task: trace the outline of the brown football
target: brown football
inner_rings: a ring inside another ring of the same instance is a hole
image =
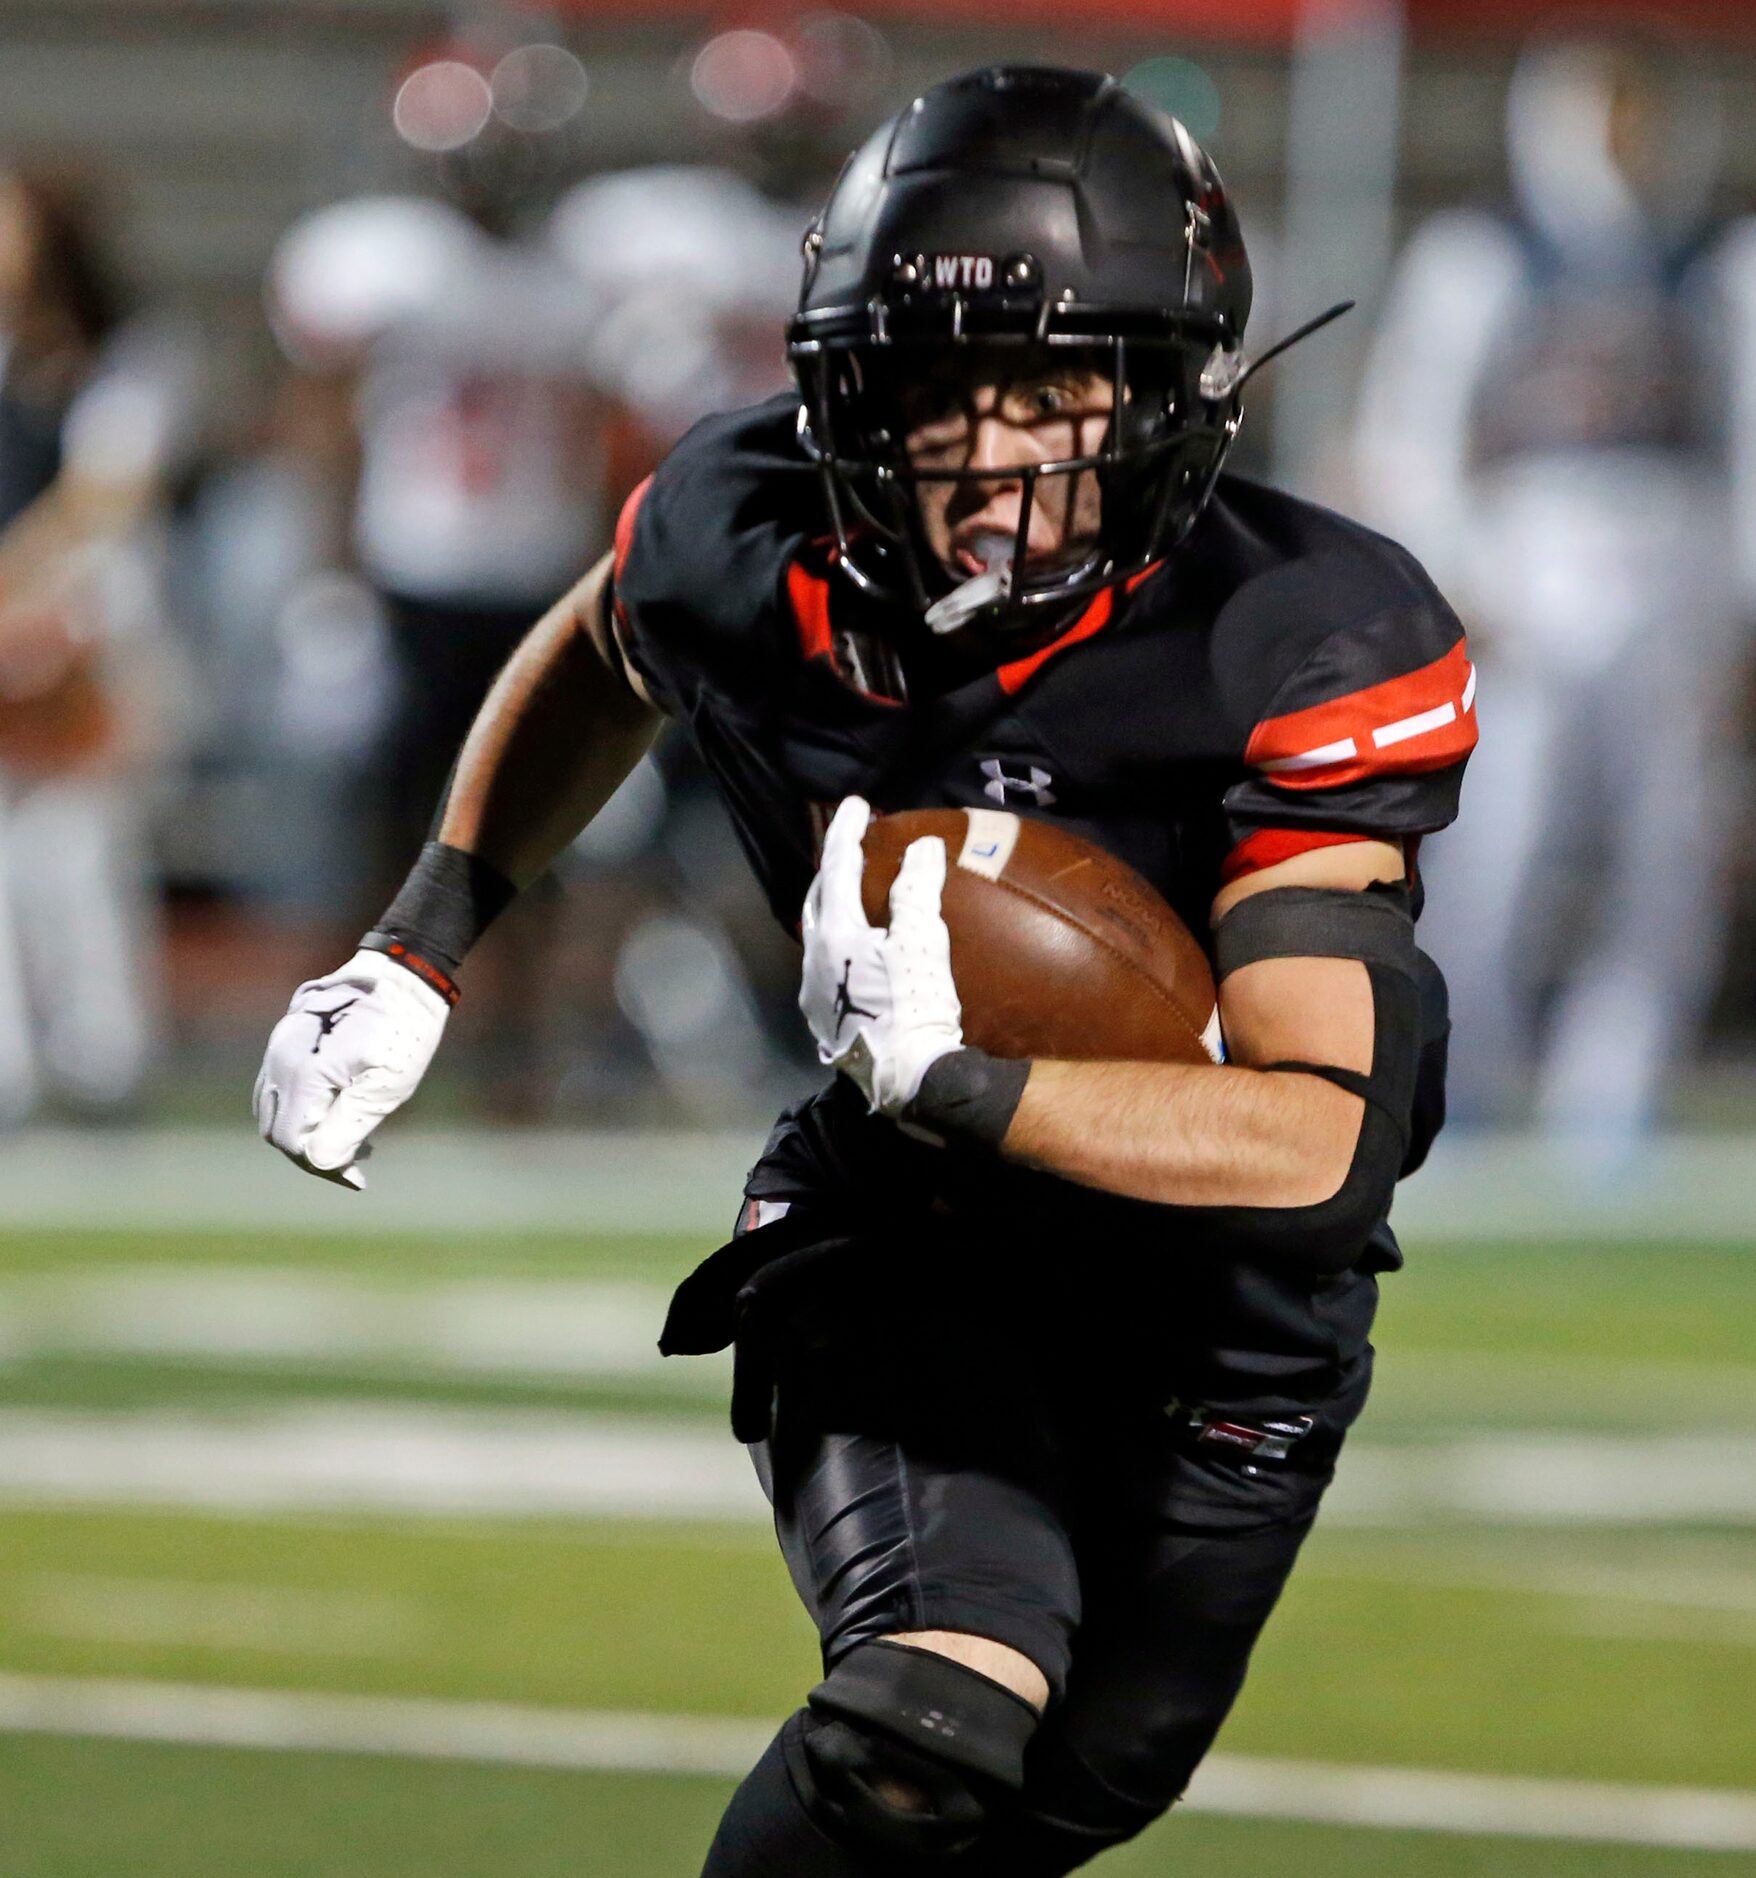
[[[874,819],[865,839],[864,906],[874,925],[888,924],[888,895],[906,846],[920,837],[939,836],[946,842],[948,865],[943,903],[967,1041],[999,1056],[1207,1063],[1217,1060],[1220,1035],[1213,978],[1201,946],[1154,888],[1116,857],[1050,823],[997,809],[907,811]]]

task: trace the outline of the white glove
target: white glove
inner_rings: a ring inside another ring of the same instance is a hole
[[[366,1137],[416,1090],[442,1036],[450,1006],[438,993],[384,953],[362,949],[341,970],[300,986],[271,1036],[252,1097],[261,1136],[306,1170],[358,1190],[366,1185],[362,1164],[370,1150]]]
[[[858,796],[843,800],[827,830],[819,871],[806,899],[802,922],[805,951],[800,1005],[818,1045],[820,1059],[851,1077],[877,1111],[895,1118],[917,1092],[930,1064],[962,1045],[960,1003],[951,972],[949,932],[941,915],[941,894],[946,875],[945,843],[937,838],[918,839],[908,847],[890,894],[891,925],[883,930],[869,925],[862,906],[863,839],[871,818],[870,806]]]

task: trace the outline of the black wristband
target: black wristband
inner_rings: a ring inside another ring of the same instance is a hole
[[[903,1113],[904,1121],[951,1139],[968,1141],[998,1151],[1019,1105],[1031,1068],[1030,1060],[998,1058],[974,1047],[964,1047],[941,1056],[927,1069],[920,1088]]]
[[[482,858],[437,841],[426,843],[397,896],[362,944],[386,952],[407,964],[398,947],[451,980],[470,949],[517,894],[515,885]]]

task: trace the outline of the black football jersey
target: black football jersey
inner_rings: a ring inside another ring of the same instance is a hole
[[[999,805],[1059,822],[1131,863],[1202,936],[1221,883],[1317,846],[1371,837],[1410,844],[1454,818],[1463,766],[1475,739],[1474,678],[1458,619],[1405,550],[1338,515],[1245,480],[1225,476],[1185,544],[1127,590],[1106,590],[1047,643],[1003,663],[962,668],[920,628],[899,630],[834,567],[818,477],[796,442],[796,401],[785,397],[696,426],[629,504],[618,530],[614,610],[620,650],[655,702],[685,728],[721,793],[778,920],[795,932],[826,817],[847,794],[865,795],[878,811]],[[1272,1347],[1274,1374],[1363,1352],[1373,1292],[1370,1270],[1396,1262],[1386,1231],[1341,1281],[1247,1271],[1215,1253],[1204,1262],[1197,1340],[1239,1358]],[[805,1188],[940,1200],[957,1160],[918,1146],[833,1088],[782,1129],[752,1189],[794,1199]],[[1172,1214],[990,1163],[980,1181],[990,1217],[1134,1243]],[[1349,1304],[1334,1291],[1358,1280],[1366,1289]]]

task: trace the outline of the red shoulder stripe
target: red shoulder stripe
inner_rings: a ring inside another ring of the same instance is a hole
[[[1448,767],[1464,759],[1478,740],[1474,710],[1476,675],[1461,639],[1444,656],[1417,670],[1318,705],[1262,721],[1254,730],[1245,751],[1246,761],[1286,789],[1333,788],[1381,775],[1417,774]]]
[[[795,560],[787,569],[787,589],[804,657],[833,660],[833,639],[831,621],[830,583],[826,577],[812,573],[801,561]]]
[[[1221,880],[1224,884],[1276,865],[1295,856],[1327,847],[1371,840],[1380,838],[1366,833],[1270,828],[1256,831],[1234,847],[1222,866]]]
[[[1110,587],[1101,591],[1073,625],[1046,646],[1000,667],[997,674],[1002,690],[1009,696],[1019,691],[1048,660],[1066,648],[1092,636],[1110,622],[1115,610],[1116,588]],[[1130,595],[1163,565],[1162,561],[1153,564],[1128,580],[1123,588],[1124,593]]]
[[[1109,623],[1114,608],[1114,589],[1103,589],[1074,624],[1055,639],[1032,653],[999,667],[997,675],[1002,690],[1009,695],[1018,692],[1049,659],[1064,649],[1096,633]]]
[[[614,534],[614,574],[617,581],[622,577],[631,547],[640,505],[654,478],[649,474],[634,489],[622,507]]]

